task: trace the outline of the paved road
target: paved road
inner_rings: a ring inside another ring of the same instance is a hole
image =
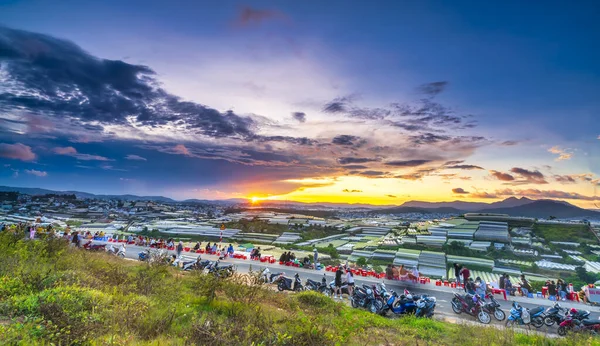
[[[406,288],[415,294],[426,294],[437,298],[436,317],[453,322],[463,322],[476,321],[474,317],[464,314],[457,315],[452,310],[450,301],[457,290],[446,287],[438,287],[433,284],[418,284],[388,280],[377,279],[370,277],[355,277],[357,285],[385,282],[387,289],[401,293]],[[227,259],[220,262],[234,264],[238,272],[248,272],[250,268],[256,270],[268,267],[272,273],[285,272],[286,276],[292,277],[298,272],[303,282],[308,278],[319,282],[325,274],[328,282],[334,281],[334,274],[323,270],[318,271],[300,268],[281,266],[277,264],[268,264],[247,260]],[[501,296],[495,295],[501,307],[508,316],[512,302],[516,301],[521,305],[530,309],[540,306],[550,306],[554,303],[546,299],[533,299],[518,297],[508,297],[509,301],[504,301]],[[592,311],[591,319],[600,319],[600,308],[579,303],[561,302],[562,307],[574,308]],[[129,245],[126,252],[126,258],[137,260],[139,252],[144,251],[144,247]],[[544,326],[537,331],[556,334],[556,326],[548,327]],[[183,261],[196,259],[197,255],[183,252]],[[202,255],[202,259],[216,260],[218,256]],[[496,321],[492,317],[492,324],[502,325],[505,323]],[[169,253],[175,254],[174,250]]]

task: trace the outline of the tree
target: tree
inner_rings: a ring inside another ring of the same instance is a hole
[[[366,266],[367,262],[365,258],[363,257],[359,257],[356,262],[357,265],[363,267],[361,266]]]

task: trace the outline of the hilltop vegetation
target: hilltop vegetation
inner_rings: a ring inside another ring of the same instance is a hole
[[[389,319],[347,307],[316,293],[308,292],[292,295],[277,293],[262,287],[243,284],[239,275],[227,281],[196,273],[181,273],[172,268],[127,261],[101,253],[90,253],[70,248],[60,240],[25,241],[19,236],[4,232],[0,234],[0,337],[3,344],[122,345],[340,345],[392,344],[401,345],[460,345],[469,344],[492,345],[553,345],[598,344],[596,340],[579,338],[549,339],[536,335],[527,335],[487,328],[448,324],[432,320],[407,318]]]
[[[543,237],[547,242],[554,241],[586,243],[597,243],[597,239],[595,237],[589,230],[588,226],[583,224],[574,224],[570,225],[560,224],[546,224],[534,223],[533,230],[534,234]]]

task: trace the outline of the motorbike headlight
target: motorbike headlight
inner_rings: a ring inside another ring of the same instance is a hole
[[[436,302],[436,298],[434,297],[429,297],[428,299],[433,302],[435,303]]]

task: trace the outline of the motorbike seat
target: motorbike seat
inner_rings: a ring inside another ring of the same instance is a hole
[[[600,324],[600,320],[583,320],[581,323],[586,326],[597,325],[595,324]]]
[[[530,315],[533,316],[545,310],[545,308],[540,306],[541,307],[538,307],[534,308],[529,311]]]

